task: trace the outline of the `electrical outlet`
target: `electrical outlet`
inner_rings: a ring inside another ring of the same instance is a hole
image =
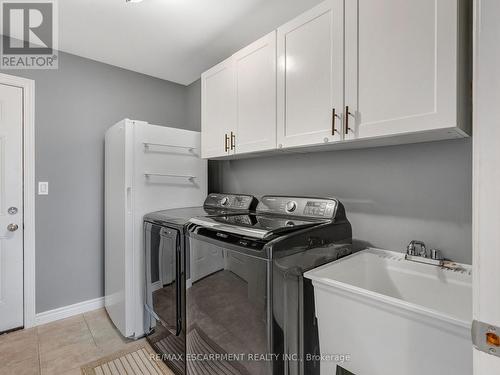
[[[48,195],[48,182],[39,182],[38,185],[38,195]]]

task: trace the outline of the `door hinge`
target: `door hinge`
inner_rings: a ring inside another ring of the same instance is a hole
[[[473,345],[477,350],[496,356],[500,357],[500,327],[474,320],[472,324],[472,339]]]

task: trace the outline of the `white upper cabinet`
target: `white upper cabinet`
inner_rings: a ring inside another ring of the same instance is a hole
[[[343,105],[343,27],[344,16],[342,0],[329,0],[324,2],[293,20],[278,28],[278,114],[277,141],[280,148],[323,143],[342,139],[342,124],[341,117]]]
[[[471,33],[472,0],[326,0],[247,47],[202,75],[202,156],[211,158],[278,149],[320,150],[401,144],[465,137],[471,133],[471,58],[472,54]]]
[[[231,140],[231,133],[234,136],[237,115],[236,114],[236,90],[233,60],[229,58],[201,75],[201,90],[202,94],[201,99],[202,113],[201,130],[202,158],[208,158],[226,156],[234,153],[234,138]]]
[[[267,150],[276,148],[276,32],[274,31],[233,55],[234,66],[236,77],[236,96],[237,114],[236,133],[233,138],[236,144],[235,153],[243,153]]]
[[[449,131],[450,137],[463,135],[458,127],[466,128],[467,118],[460,118],[457,106],[468,106],[466,102],[459,101],[460,90],[468,85],[464,55],[458,51],[459,43],[466,46],[466,38],[458,40],[459,26],[459,5],[465,1],[449,0],[358,0],[345,2],[345,105],[348,110],[346,139],[392,136],[434,130]]]

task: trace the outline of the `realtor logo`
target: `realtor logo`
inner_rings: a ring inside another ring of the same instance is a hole
[[[29,2],[14,0],[0,0],[0,15],[2,35],[2,41],[0,61],[0,67],[4,69],[57,69],[58,58],[57,53],[58,44],[57,25],[57,8],[56,0],[33,0]]]

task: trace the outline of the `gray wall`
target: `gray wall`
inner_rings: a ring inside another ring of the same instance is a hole
[[[257,194],[288,194],[338,197],[345,205],[348,217],[353,227],[353,236],[359,245],[369,245],[390,250],[403,251],[410,240],[415,239],[423,240],[431,247],[441,249],[446,257],[470,264],[472,256],[471,212],[472,192],[471,139],[466,139],[368,149],[284,155],[270,157],[219,162],[211,168],[219,176],[211,190]]]
[[[125,117],[147,121],[151,123],[197,130],[199,125],[186,122],[186,87],[64,53],[59,53],[59,69],[54,71],[42,70],[25,71],[9,70],[1,73],[20,75],[35,80],[36,132],[36,181],[49,181],[49,196],[36,196],[36,311],[40,312],[98,297],[103,296],[103,167],[104,133],[107,128]]]
[[[190,129],[200,131],[201,129],[201,80],[199,79],[186,87],[186,123],[190,125]]]

